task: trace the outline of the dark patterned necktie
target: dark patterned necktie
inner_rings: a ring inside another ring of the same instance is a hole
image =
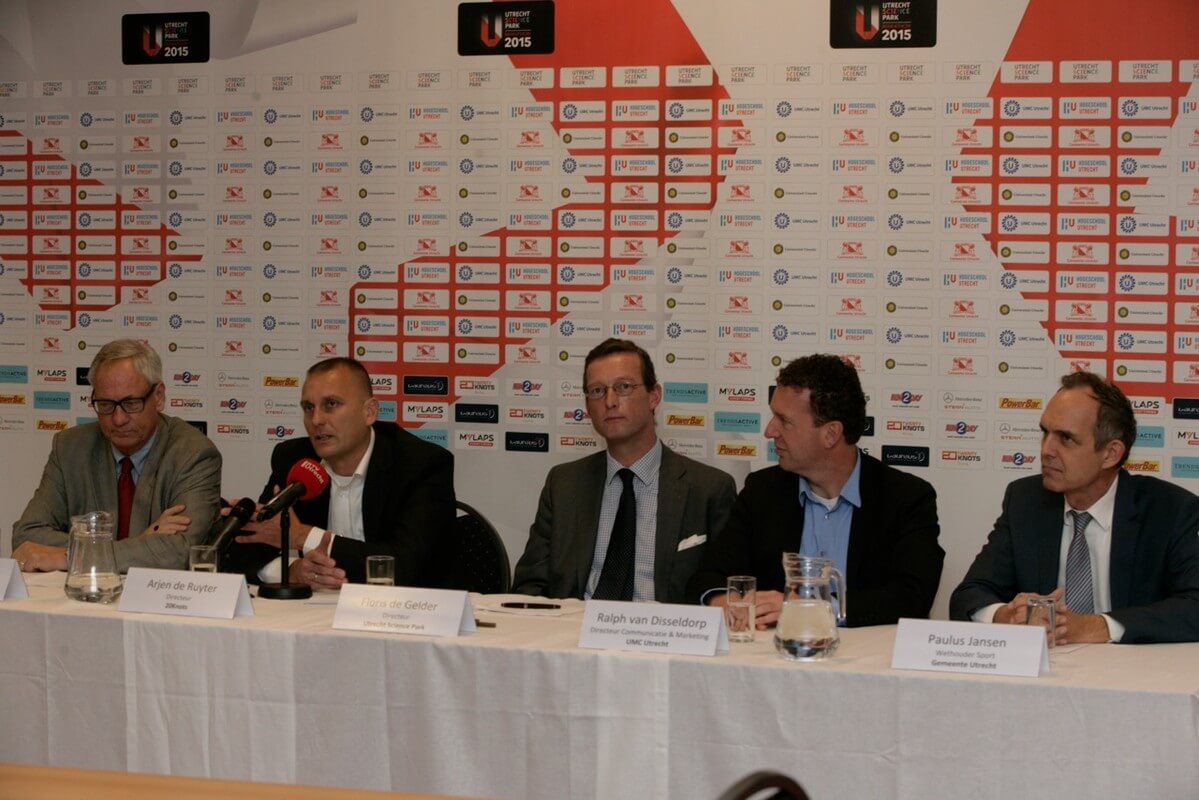
[[[1071,610],[1078,613],[1089,614],[1094,612],[1092,571],[1089,551],[1084,531],[1093,517],[1087,512],[1072,511],[1074,532],[1069,546],[1066,564],[1065,583],[1065,604]]]
[[[617,474],[622,479],[622,491],[601,574],[592,598],[600,600],[632,600],[633,582],[636,531],[636,503],[633,483],[634,473],[626,468],[621,468]]]
[[[131,512],[136,487],[133,478],[133,465],[130,457],[126,456],[119,461],[121,469],[117,484],[118,496],[118,528],[117,539],[122,540],[128,537]]]

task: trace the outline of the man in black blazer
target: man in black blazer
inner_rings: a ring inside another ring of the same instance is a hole
[[[606,451],[552,468],[547,476],[527,545],[515,569],[514,592],[543,596],[685,603],[685,587],[709,541],[723,525],[735,495],[735,484],[728,474],[669,450],[656,437],[653,413],[663,395],[648,354],[631,340],[609,339],[594,347],[584,361],[584,389],[592,424],[608,445]],[[628,472],[633,495],[625,549],[621,547],[619,516],[625,485],[619,473]]]
[[[1058,642],[1118,642],[1122,643],[1199,641],[1199,498],[1181,487],[1153,477],[1132,475],[1121,469],[1136,438],[1136,420],[1129,401],[1116,386],[1091,373],[1067,374],[1042,416],[1042,475],[1020,479],[1007,486],[1001,513],[986,543],[951,598],[950,612],[953,619],[1003,623],[1016,621],[1030,594],[1048,594],[1063,599],[1058,611]]]
[[[770,404],[772,416],[764,434],[775,442],[780,465],[751,473],[737,499],[728,523],[710,548],[687,590],[694,598],[720,606],[728,575],[755,575],[758,581],[757,622],[762,629],[776,622],[782,605],[784,582],[781,553],[799,552],[831,559],[846,577],[847,626],[893,624],[901,617],[927,617],[939,584],[944,554],[937,541],[939,533],[935,491],[927,481],[884,465],[855,446],[864,430],[866,402],[856,371],[836,355],[818,354],[797,359],[781,369]]]
[[[320,459],[330,476],[330,484],[318,497],[297,503],[292,510],[290,541],[301,548],[303,556],[290,562],[289,581],[319,588],[336,588],[347,582],[364,582],[367,555],[395,556],[395,584],[411,586],[440,586],[447,561],[442,545],[453,530],[456,517],[452,454],[394,425],[378,421],[378,401],[373,396],[369,374],[357,360],[332,357],[309,368],[302,390],[301,407],[308,436],[279,443],[271,455],[272,473],[259,501],[265,503],[282,487],[293,464],[304,457]],[[278,518],[246,525],[221,569],[243,572],[264,582],[280,579]]]

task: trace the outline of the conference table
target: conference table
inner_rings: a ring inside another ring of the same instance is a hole
[[[254,616],[220,620],[129,613],[66,599],[60,574],[28,575],[29,598],[0,602],[0,762],[497,798],[712,798],[753,769],[777,769],[797,778],[814,798],[1198,797],[1199,793],[1199,644],[1077,647],[1055,653],[1051,672],[1036,679],[892,670],[893,626],[843,630],[840,650],[822,663],[790,663],[776,655],[768,633],[714,658],[609,652],[578,648],[583,603],[568,601],[561,612],[498,612],[494,597],[472,596],[478,618],[497,625],[457,637],[437,638],[333,630],[336,594],[319,594],[310,601],[254,600]]]

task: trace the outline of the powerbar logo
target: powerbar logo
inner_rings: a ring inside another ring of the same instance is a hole
[[[882,461],[886,464],[901,466],[928,467],[930,460],[930,450],[926,447],[922,447],[891,445],[882,445]]]
[[[1045,404],[1043,398],[1023,397],[1025,398],[1004,396],[999,398],[997,407],[1001,410],[1041,410]]]
[[[755,444],[733,444],[721,443],[717,445],[717,456],[731,457],[754,458],[758,457],[759,446]]]
[[[275,376],[267,375],[263,377],[263,388],[299,388],[300,384],[300,379],[295,376]]]

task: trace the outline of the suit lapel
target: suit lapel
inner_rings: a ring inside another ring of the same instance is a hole
[[[1112,523],[1112,532],[1109,561],[1110,600],[1112,609],[1122,609],[1132,604],[1131,592],[1137,544],[1141,526],[1136,488],[1131,478],[1121,473],[1119,477]]]
[[[581,596],[586,587],[589,576],[596,544],[600,510],[606,475],[606,453],[601,452],[591,456],[586,465],[582,483],[575,491],[577,500],[575,529],[577,532],[578,546],[575,552],[575,583]]]
[[[398,484],[399,468],[394,462],[390,440],[376,428],[374,446],[368,465],[363,488],[362,509],[364,537],[367,542],[372,540],[372,532],[385,530],[383,517],[390,505],[387,501],[388,486],[386,481],[390,477]],[[328,507],[331,490],[331,485],[317,500],[325,505],[324,518],[328,520]]]
[[[110,443],[102,436],[97,425],[95,446],[90,456],[93,467],[84,474],[100,476],[98,480],[88,482],[94,485],[95,494],[85,505],[86,510],[108,510],[113,514],[114,526],[114,536],[118,512],[117,477],[117,465]],[[76,476],[66,475],[66,481],[71,481]]]
[[[169,436],[169,421],[160,413],[153,445],[144,462],[136,484],[134,499],[131,509],[128,534],[134,537],[145,530],[153,520],[154,492],[157,481],[157,474],[161,467],[162,461],[167,448]]]
[[[1060,568],[1060,553],[1062,537],[1064,502],[1062,495],[1042,489],[1037,493],[1040,499],[1037,507],[1033,509],[1033,518],[1027,522],[1013,520],[1011,524],[1028,525],[1033,530],[1036,552],[1037,573],[1035,578],[1038,593],[1048,593],[1057,588]]]
[[[655,542],[654,579],[655,598],[660,599],[669,596],[671,572],[678,545],[684,533],[681,529],[688,493],[685,481],[686,466],[667,448],[663,445],[658,481],[658,489]],[[713,533],[705,531],[709,536]]]
[[[872,537],[881,534],[876,523],[877,513],[873,505],[869,502],[870,498],[878,496],[878,484],[880,476],[876,462],[871,461],[865,454],[859,451],[861,466],[859,478],[859,495],[861,499],[861,507],[854,510],[851,520],[850,537],[848,547],[845,579],[847,584],[853,581],[855,576],[860,574],[862,561],[868,558],[873,549]]]

